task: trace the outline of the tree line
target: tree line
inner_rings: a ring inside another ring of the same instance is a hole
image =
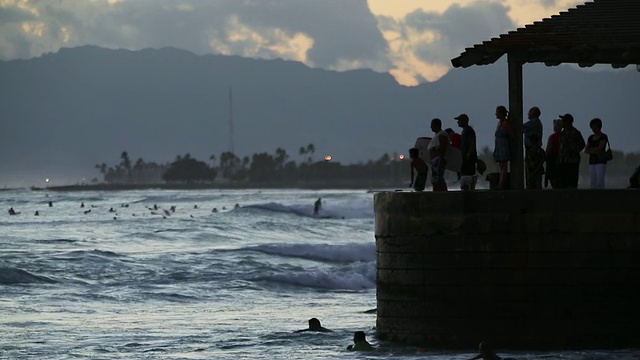
[[[140,157],[133,163],[127,151],[122,151],[119,164],[109,166],[105,163],[95,165],[103,177],[103,182],[110,184],[158,184],[162,183],[199,184],[213,183],[224,184],[234,184],[240,186],[284,185],[288,186],[322,184],[373,186],[398,186],[409,180],[409,159],[393,154],[382,154],[378,159],[354,164],[342,164],[336,160],[314,159],[315,147],[312,143],[301,147],[297,152],[297,161],[284,149],[278,146],[273,153],[264,152],[256,153],[241,158],[232,152],[222,152],[219,156],[211,155],[208,163],[197,159],[188,154],[178,155],[174,161],[163,164],[147,162]],[[614,150],[614,160],[607,165],[607,176],[630,176],[636,166],[640,165],[640,153],[626,153]],[[493,172],[492,150],[486,146],[481,148],[478,155],[489,167],[488,172]],[[581,162],[581,174],[588,174],[588,159],[585,155]]]
[[[319,184],[328,182],[341,183],[362,181],[363,185],[390,182],[408,174],[408,162],[402,161],[394,155],[384,154],[378,159],[356,164],[345,165],[333,160],[314,160],[315,146],[310,144],[299,148],[297,161],[284,149],[278,146],[273,153],[264,152],[256,153],[241,158],[232,152],[222,152],[219,156],[211,155],[208,162],[196,159],[189,154],[178,155],[174,161],[163,164],[148,162],[140,158],[133,163],[127,151],[121,152],[119,164],[108,166],[105,162],[94,166],[102,174],[103,182],[110,184],[147,184],[170,183],[195,184],[212,183],[231,183],[239,185],[302,184]],[[399,173],[404,164],[407,174]]]

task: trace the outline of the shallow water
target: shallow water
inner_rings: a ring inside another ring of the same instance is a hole
[[[57,359],[80,358],[103,359],[342,359],[361,358],[384,359],[465,359],[474,355],[471,349],[467,352],[440,352],[380,343],[375,337],[375,315],[364,312],[375,307],[375,248],[372,194],[361,191],[246,190],[202,191],[52,192],[20,190],[0,192],[0,320],[0,359]],[[516,352],[501,354],[522,359],[640,359],[639,350],[618,351]],[[345,351],[354,331],[363,330],[380,351],[370,354],[356,354]],[[333,333],[292,333],[306,327],[310,317],[318,317]],[[320,195],[324,203],[319,218],[313,218],[313,203]],[[6,211],[11,206],[21,214],[10,217]]]

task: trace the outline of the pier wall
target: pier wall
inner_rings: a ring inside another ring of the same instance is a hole
[[[502,348],[608,348],[640,346],[640,190],[555,190],[551,191],[487,191],[465,192],[382,192],[374,194],[377,257],[377,333],[381,340],[439,348],[475,348],[481,340],[489,341]]]

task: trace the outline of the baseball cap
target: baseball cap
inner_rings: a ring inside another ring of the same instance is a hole
[[[459,120],[464,120],[469,121],[469,117],[465,114],[460,114],[460,115],[454,118],[454,119]]]
[[[572,123],[574,122],[574,119],[572,115],[567,113],[568,114],[560,115],[559,114],[560,119],[568,121]]]

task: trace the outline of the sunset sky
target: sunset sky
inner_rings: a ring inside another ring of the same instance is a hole
[[[451,69],[450,59],[461,53],[466,47],[567,9],[583,2],[572,0],[280,0],[0,0],[0,60],[34,57],[66,47],[89,45],[136,50],[144,48],[176,47],[200,54],[220,54],[269,59],[279,58],[303,62],[308,66],[340,71],[364,68],[391,73],[402,85],[416,85],[423,82],[437,80]]]

